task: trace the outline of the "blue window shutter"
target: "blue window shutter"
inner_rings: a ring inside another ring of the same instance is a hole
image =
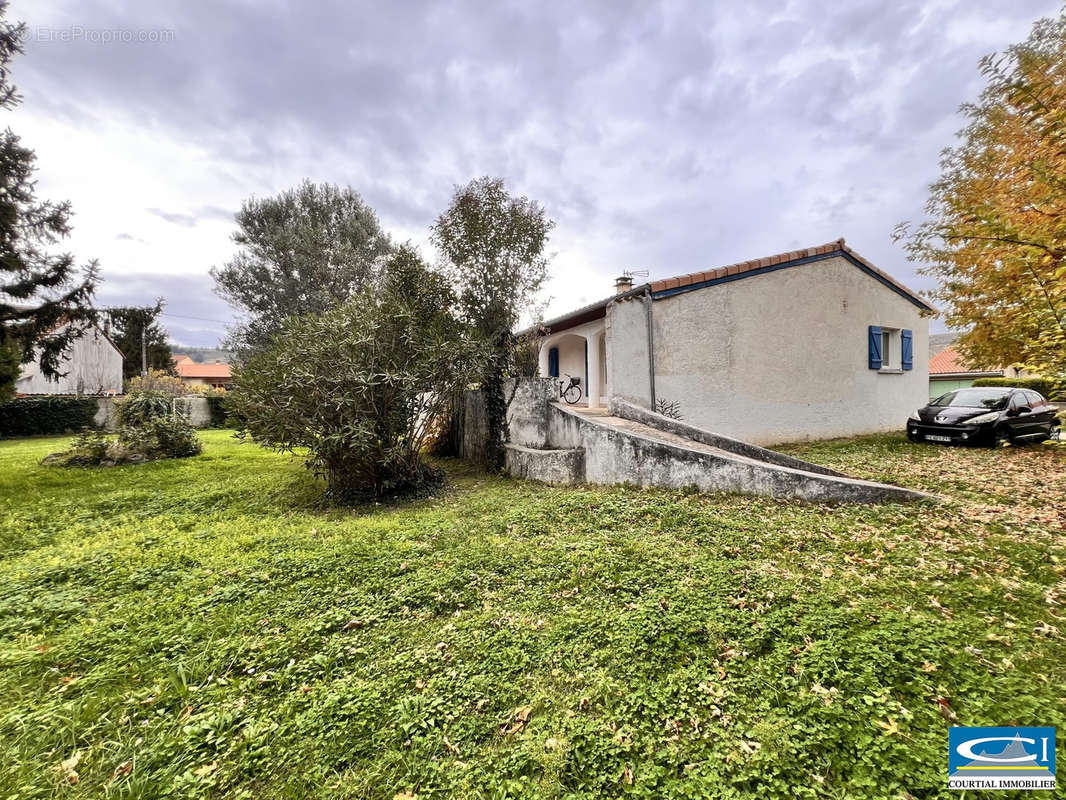
[[[880,326],[872,325],[868,329],[868,347],[869,369],[879,370],[882,366],[882,329]]]
[[[548,373],[550,377],[559,377],[559,351],[557,347],[552,347],[549,349],[548,360]]]
[[[903,370],[911,370],[913,367],[913,335],[911,330],[905,329],[901,331],[901,341],[902,345],[901,352],[901,365]]]

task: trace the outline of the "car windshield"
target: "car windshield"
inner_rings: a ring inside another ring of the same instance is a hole
[[[930,405],[937,406],[967,407],[974,408],[986,408],[994,410],[999,410],[1006,407],[1009,391],[1004,389],[990,388],[963,388],[945,394],[933,401]]]

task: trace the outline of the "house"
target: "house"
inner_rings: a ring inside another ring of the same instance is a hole
[[[60,361],[59,372],[64,374],[57,378],[46,377],[40,368],[39,357],[22,366],[19,377],[16,382],[16,393],[22,395],[94,395],[121,394],[123,387],[123,354],[102,329],[94,325],[89,327],[72,342]]]
[[[560,378],[568,374],[579,378],[590,410],[605,408],[616,398],[653,410],[665,404],[673,405],[687,424],[759,445],[902,429],[909,414],[928,400],[928,304],[922,299],[840,241],[634,286],[629,275],[618,279],[612,296],[541,324],[540,375]]]
[[[934,398],[952,390],[971,386],[976,379],[990,377],[1004,377],[1004,369],[979,370],[969,367],[953,345],[949,346],[932,356],[929,361],[929,397]]]
[[[978,370],[967,363],[951,341],[946,347],[932,355],[929,361],[929,397],[934,398],[954,389],[972,386],[975,380],[982,378],[1002,378],[1032,377],[1032,373],[1025,369],[1017,366],[999,367]]]
[[[175,368],[178,376],[183,383],[190,386],[207,386],[218,389],[228,389],[232,382],[230,364],[217,360],[213,363],[198,363],[187,355],[179,355],[174,358]]]

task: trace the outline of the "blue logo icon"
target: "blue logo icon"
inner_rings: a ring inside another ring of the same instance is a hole
[[[951,727],[949,731],[949,789],[1007,789],[1052,790],[1056,789],[1055,770],[1055,727]]]

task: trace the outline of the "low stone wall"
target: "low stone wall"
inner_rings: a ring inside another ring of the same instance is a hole
[[[109,432],[114,432],[117,428],[117,417],[116,398],[110,397],[100,397],[96,399],[97,405],[97,409],[92,422],[97,429]]]
[[[543,449],[549,447],[549,431],[550,407],[557,394],[555,383],[551,378],[525,378],[518,381],[509,381],[504,385],[505,396],[511,399],[508,409],[509,442],[529,448]],[[480,465],[485,464],[485,443],[487,435],[487,424],[484,399],[481,391],[467,391],[463,397],[464,408],[458,424],[459,455],[464,459]]]
[[[191,425],[195,428],[207,428],[211,426],[211,413],[207,397],[193,395],[174,398],[174,409],[176,413],[184,414]]]

